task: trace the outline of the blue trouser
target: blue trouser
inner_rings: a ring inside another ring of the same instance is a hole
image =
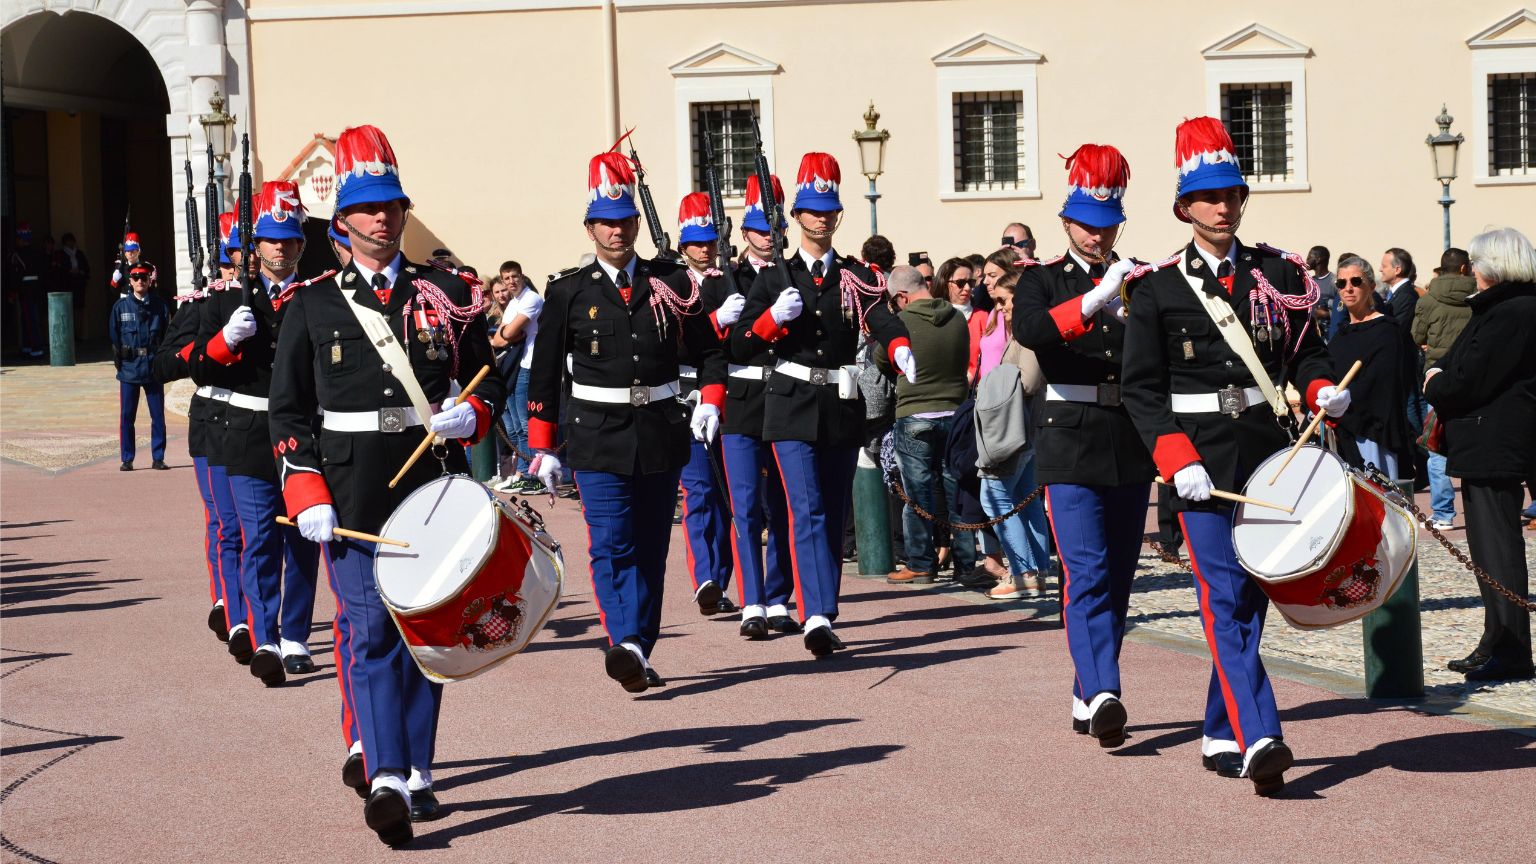
[[[1086,701],[1103,692],[1122,694],[1118,661],[1124,635],[1131,588],[1140,550],[1151,484],[1130,484],[1119,486],[1095,486],[1051,483],[1046,490],[1063,577],[1063,616],[1069,650],[1075,669],[1073,696]]]
[[[953,421],[952,417],[921,418],[906,417],[895,420],[893,440],[904,489],[910,499],[927,512],[941,518],[956,511],[957,480],[945,466],[946,448]],[[903,509],[903,523],[908,569],[915,573],[933,574],[937,567],[937,553],[933,526],[927,519],[921,518],[910,504]],[[953,531],[950,546],[957,577],[967,575],[975,565],[975,548],[974,531]]]
[[[724,434],[721,443],[724,468],[735,529],[732,535],[739,596],[743,605],[760,606],[787,605],[793,585],[793,556],[788,528],[788,516],[783,484],[773,457],[772,446],[750,435]],[[766,524],[769,533],[766,555],[761,535]]]
[[[243,550],[243,536],[238,513],[225,469],[208,463],[206,457],[193,457],[195,473],[207,516],[207,547],[211,578],[214,582],[215,602],[224,602],[226,628],[244,622],[247,612],[240,576]]]
[[[134,384],[120,381],[120,442],[121,462],[133,462],[136,455],[135,421],[139,403],[139,390],[143,389],[151,421],[151,438],[152,458],[158,462],[164,459],[166,447],[166,427],[164,413],[164,392],[162,383]]]
[[[327,573],[336,601],[336,661],[343,703],[343,733],[362,741],[366,774],[371,779],[383,770],[406,772],[411,768],[430,769],[433,759],[443,685],[430,682],[418,668],[377,591],[373,573],[374,543],[338,540],[324,545],[323,554]]]
[[[513,470],[527,474],[529,468],[527,436],[529,415],[527,405],[528,380],[530,376],[528,369],[520,369],[516,379],[513,398],[508,401],[508,411],[511,417],[509,436],[513,444],[516,455]]]
[[[1455,488],[1452,480],[1446,472],[1446,456],[1430,451],[1427,462],[1432,512],[1434,520],[1453,521],[1456,515],[1455,500]]]
[[[801,441],[776,441],[772,447],[783,483],[789,511],[788,519],[797,604],[803,620],[818,614],[832,620],[837,619],[841,577],[841,549],[844,521],[849,501],[858,447],[821,446]]]
[[[1212,655],[1215,673],[1206,711],[1203,735],[1213,739],[1234,740],[1242,752],[1262,737],[1281,737],[1281,729],[1273,690],[1260,657],[1260,646],[1268,599],[1256,583],[1238,563],[1232,541],[1233,508],[1225,507],[1213,512],[1184,512],[1180,517],[1196,581],[1196,589],[1203,627]]]
[[[307,643],[313,607],[318,564],[318,552],[314,543],[303,538],[295,527],[277,525],[275,519],[285,509],[277,484],[264,479],[240,475],[228,475],[245,543],[241,564],[241,581],[248,612],[247,619],[254,645],[277,644],[284,636],[293,641]]]
[[[648,658],[659,635],[666,561],[671,537],[671,516],[679,481],[679,471],[624,475],[580,469],[574,473],[588,529],[590,567],[599,617],[612,646],[626,640],[635,642]]]
[[[683,500],[683,519],[685,547],[689,575],[695,591],[706,581],[712,581],[722,589],[728,587],[732,570],[732,557],[730,545],[731,515],[719,463],[721,453],[719,445],[710,446],[691,440],[690,461],[683,467],[680,478]]]
[[[1039,496],[1020,512],[998,524],[995,529],[1004,553],[1009,561],[1010,573],[1016,576],[1045,570],[1048,563],[1047,535],[1048,528],[1043,500]],[[981,477],[981,503],[988,517],[995,518],[1010,511],[1035,488],[1035,465],[1032,453],[1021,459],[1012,476],[1005,478]]]

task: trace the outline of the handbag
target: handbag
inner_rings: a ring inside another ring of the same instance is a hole
[[[1439,455],[1445,455],[1445,427],[1434,409],[1430,407],[1425,416],[1422,430],[1416,441],[1418,445],[1430,452]]]

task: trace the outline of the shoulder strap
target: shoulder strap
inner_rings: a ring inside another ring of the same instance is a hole
[[[394,376],[400,381],[420,419],[425,424],[432,413],[431,407],[412,369],[408,354],[394,336],[386,318],[381,313],[361,306],[346,289],[338,289],[361,326],[366,336],[384,361],[394,369],[404,373]]]
[[[1202,280],[1185,272],[1183,276],[1197,299],[1216,325],[1218,330],[1229,346],[1242,360],[1277,416],[1284,416],[1287,412],[1286,402],[1277,389],[1258,357],[1249,337],[1238,322],[1230,306],[1223,299],[1207,294],[1202,287]]]

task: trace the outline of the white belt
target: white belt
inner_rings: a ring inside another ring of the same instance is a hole
[[[205,398],[212,398],[214,388],[204,384],[196,389],[195,394],[197,396]]]
[[[778,361],[774,367],[775,371],[796,379],[818,385],[840,385],[842,381],[841,370],[837,368],[827,369],[808,367],[801,364],[789,361]]]
[[[1171,394],[1170,403],[1171,410],[1175,413],[1188,414],[1213,413],[1223,413],[1220,393],[1202,393],[1200,394]],[[1240,410],[1267,402],[1263,393],[1258,387],[1251,387],[1241,390],[1242,406]]]
[[[751,380],[756,380],[761,381],[765,376],[766,368],[762,366],[729,364],[728,369],[729,377]]]
[[[698,376],[698,370],[694,367],[680,364],[678,368],[680,378],[691,378],[696,379]]]
[[[268,399],[234,392],[226,388],[214,387],[203,387],[198,389],[197,393],[215,401],[225,402],[231,405],[256,412],[264,412],[268,410]]]
[[[585,401],[608,404],[627,404],[637,407],[678,396],[680,390],[679,381],[674,381],[663,385],[652,387],[645,386],[625,387],[603,387],[572,383],[571,394],[573,398]]]
[[[1056,402],[1069,402],[1113,406],[1120,405],[1119,383],[1107,382],[1098,385],[1062,384],[1048,384],[1046,388],[1046,400]]]
[[[393,407],[374,411],[347,412],[323,410],[322,427],[327,430],[341,432],[400,432],[412,427],[421,426],[423,422],[418,413],[413,407]]]

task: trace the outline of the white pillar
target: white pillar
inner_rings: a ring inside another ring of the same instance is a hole
[[[168,129],[172,142],[174,205],[178,255],[176,266],[178,291],[190,285],[192,277],[184,201],[188,191],[184,165],[189,156],[193,169],[192,191],[199,208],[199,232],[206,233],[207,214],[203,212],[207,165],[206,161],[207,129],[198,121],[201,116],[211,112],[210,100],[216,91],[229,98],[224,85],[227,55],[224,42],[224,6],[214,0],[188,0],[184,26],[187,45],[184,66],[188,81],[186,113],[181,119],[181,129]],[[216,156],[223,156],[227,145],[224,141],[214,140]],[[206,246],[209,238],[201,237],[201,245]]]

